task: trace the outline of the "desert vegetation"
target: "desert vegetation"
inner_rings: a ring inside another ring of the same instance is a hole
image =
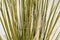
[[[60,17],[60,11],[57,13],[56,12],[58,7],[60,3],[60,0],[56,0],[52,0],[51,9],[50,7],[50,12],[48,12],[49,5],[49,1],[51,0],[1,0],[0,3],[0,8],[1,14],[0,12],[1,15],[0,20],[3,27],[4,31],[6,35],[7,40],[53,40],[51,39],[50,38],[50,37],[55,26],[57,22]],[[58,15],[57,16],[55,20],[54,18],[56,14]],[[47,16],[49,14],[48,18],[47,20]],[[54,39],[57,40],[57,37]],[[54,2],[56,1],[56,3]],[[54,34],[55,36],[55,33]]]

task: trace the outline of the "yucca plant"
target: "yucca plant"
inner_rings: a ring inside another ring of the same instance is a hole
[[[59,13],[56,13],[58,6],[60,2],[60,0],[57,0],[57,2],[55,5],[55,0],[52,1],[52,5],[50,11],[51,12],[48,12],[49,2],[51,0],[1,0],[0,4],[0,8],[1,14],[0,12],[1,16],[0,18],[2,26],[6,35],[7,40],[50,40],[50,37],[57,22],[60,17],[60,10]],[[56,14],[58,14],[55,20],[55,22],[54,19],[54,18]],[[48,19],[47,18],[47,14],[49,14]],[[56,40],[58,39],[56,38],[55,38]],[[52,22],[54,21],[54,23]]]

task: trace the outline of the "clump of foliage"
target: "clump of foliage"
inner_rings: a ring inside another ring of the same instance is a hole
[[[49,4],[49,0],[1,0],[0,5],[1,5],[0,10],[1,11],[1,17],[0,16],[1,24],[2,24],[5,33],[7,38],[7,40],[49,40],[50,36],[58,20],[60,18],[60,12],[58,13],[58,16],[56,17],[56,19],[54,23],[52,26],[53,21],[55,16],[55,17],[56,11],[60,2],[60,0],[58,0],[58,2],[54,5],[54,2],[55,0],[53,0],[53,2],[52,2],[52,6],[51,6],[50,12],[49,12],[50,13],[48,17],[48,20],[46,18],[47,17],[47,11],[48,11],[48,8],[49,7],[48,4]],[[51,16],[52,16],[52,19],[51,19]],[[53,15],[53,16],[52,15]],[[50,19],[51,19],[51,20]]]

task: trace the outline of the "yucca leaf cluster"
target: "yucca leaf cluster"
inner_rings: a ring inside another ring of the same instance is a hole
[[[47,13],[48,11],[49,4],[49,0],[1,0],[0,4],[0,8],[1,14],[0,12],[1,15],[0,20],[3,28],[6,35],[7,40],[49,40],[51,34],[57,22],[60,17],[60,11],[58,14],[54,23],[53,25],[53,23],[56,12],[57,9],[60,2],[60,0],[57,0],[57,3],[55,4],[54,5],[55,1],[55,0],[52,1],[52,5],[49,13]],[[47,14],[49,14],[48,19],[47,18]]]

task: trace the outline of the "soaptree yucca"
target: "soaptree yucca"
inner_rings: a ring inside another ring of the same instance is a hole
[[[7,40],[53,40],[51,39],[50,38],[50,37],[55,26],[57,22],[60,17],[60,12],[56,13],[56,11],[59,5],[60,1],[60,0],[52,0],[51,9],[50,7],[50,12],[48,12],[49,5],[49,1],[51,0],[1,0],[0,3],[0,12],[1,10],[0,16],[1,14],[0,19],[1,23],[3,28],[6,35]],[[56,14],[58,14],[54,23],[53,24],[54,18]],[[48,18],[47,19],[47,14],[49,14]],[[55,1],[57,1],[56,5],[55,2]],[[56,37],[55,39],[57,39]]]

